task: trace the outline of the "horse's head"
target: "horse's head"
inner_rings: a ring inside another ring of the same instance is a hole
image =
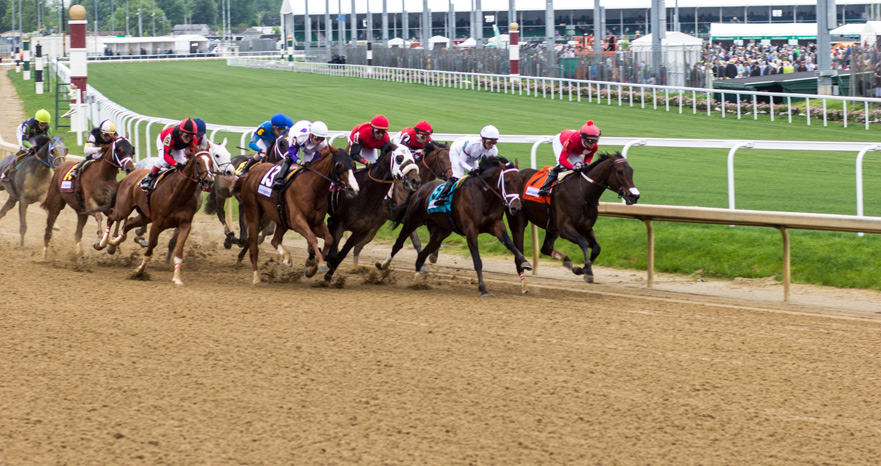
[[[133,158],[135,152],[134,148],[128,139],[121,137],[116,139],[104,155],[107,161],[113,165],[124,170],[127,174],[135,169]]]
[[[198,182],[204,192],[212,189],[214,181],[214,163],[210,153],[206,150],[200,150],[188,158],[183,174],[189,178]]]
[[[351,198],[357,195],[360,189],[354,174],[354,166],[351,158],[344,149],[329,146],[332,152],[332,157],[331,180],[338,185],[341,186],[346,193],[347,197]]]
[[[423,155],[421,161],[421,165],[427,169],[432,174],[434,178],[440,178],[446,181],[452,176],[452,168],[449,156],[449,145],[433,141],[429,141],[423,149]]]
[[[227,137],[220,143],[208,143],[208,150],[212,158],[218,174],[230,175],[234,175],[234,168],[231,164],[231,154],[226,147],[227,141]]]
[[[420,187],[421,183],[418,167],[413,156],[410,151],[406,146],[401,145],[396,147],[391,153],[390,158],[391,162],[391,173],[394,179],[402,182],[405,188],[410,191],[415,191]]]
[[[633,170],[626,159],[619,151],[614,154],[603,154],[600,158],[608,157],[610,165],[610,170],[607,182],[609,189],[618,193],[620,199],[622,197],[627,205],[632,205],[637,203],[640,196],[639,190],[635,186],[633,180]]]
[[[478,170],[481,178],[490,186],[496,186],[497,191],[496,193],[504,202],[510,214],[516,216],[522,208],[519,192],[520,182],[520,177],[518,168],[512,163],[503,157],[488,157],[481,160]]]
[[[64,162],[65,159],[69,152],[68,148],[66,146],[63,141],[65,136],[60,137],[53,137],[50,143],[49,150],[54,161],[50,163],[55,166],[57,166]]]
[[[290,143],[286,137],[277,137],[271,148],[268,149],[265,160],[274,163],[286,159],[288,151],[290,147]]]

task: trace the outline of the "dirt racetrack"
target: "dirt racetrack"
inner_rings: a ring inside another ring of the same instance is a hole
[[[183,263],[184,288],[174,288],[163,251],[149,266],[149,281],[129,279],[143,251],[129,241],[114,257],[89,249],[85,266],[72,262],[73,213],[63,211],[47,262],[40,259],[45,214],[32,206],[26,247],[17,248],[18,224],[14,215],[0,220],[0,362],[0,464],[871,464],[881,462],[881,402],[879,398],[881,326],[877,315],[751,302],[670,292],[652,292],[611,284],[588,287],[575,277],[533,282],[533,294],[520,296],[513,273],[491,273],[491,299],[480,299],[469,269],[444,266],[426,289],[410,289],[412,260],[398,260],[392,275],[342,273],[345,283],[323,288],[316,279],[300,278],[301,242],[289,241],[298,260],[294,271],[281,265],[268,244],[260,251],[266,285],[251,287],[249,266],[236,267],[234,252],[223,249],[217,220],[200,214]],[[380,258],[388,246],[377,245],[371,253]],[[507,259],[486,261],[504,267],[513,268]],[[548,273],[561,267],[545,263]]]
[[[260,249],[264,286],[252,287],[250,266],[236,267],[234,252],[221,248],[222,233],[216,220],[200,213],[186,250],[182,288],[175,288],[162,250],[149,266],[149,280],[129,279],[143,252],[129,240],[114,257],[89,249],[85,266],[72,261],[74,216],[69,209],[62,211],[47,261],[40,259],[45,213],[32,204],[25,248],[18,248],[18,220],[14,210],[0,225],[0,465],[249,464],[432,464],[638,464],[878,464],[881,460],[881,323],[877,295],[794,287],[795,306],[781,304],[779,286],[737,283],[715,284],[660,277],[657,289],[648,291],[640,282],[642,274],[597,268],[598,285],[588,286],[555,264],[544,262],[531,294],[521,297],[510,259],[485,259],[492,299],[479,299],[469,260],[442,253],[439,271],[426,287],[411,288],[412,255],[397,258],[393,274],[348,273],[349,262],[332,288],[301,277],[302,241],[286,241],[296,258],[294,269],[285,268],[267,244]],[[384,258],[389,246],[376,244],[366,254]],[[86,226],[86,247],[94,239],[94,223]]]

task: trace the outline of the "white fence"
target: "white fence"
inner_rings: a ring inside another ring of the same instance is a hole
[[[729,209],[736,209],[734,157],[740,149],[810,152],[849,151],[855,152],[856,178],[855,182],[856,198],[856,216],[863,216],[864,210],[863,175],[863,160],[869,151],[881,151],[881,144],[865,142],[847,142],[748,140],[604,137],[603,146],[623,146],[622,153],[626,158],[633,146],[650,147],[704,149],[728,149],[727,164]],[[176,124],[178,120],[138,114],[108,99],[90,85],[89,90],[89,117],[93,126],[108,118],[114,120],[119,128],[131,136],[136,147],[141,147],[141,136],[145,137],[146,157],[152,156],[155,145],[154,139],[167,125]],[[552,135],[503,135],[499,138],[501,143],[531,144],[530,166],[537,169],[538,146],[552,142]],[[239,134],[238,147],[246,147],[255,127],[230,126],[219,124],[208,123],[209,138],[212,142],[218,132]],[[449,133],[435,133],[434,138],[438,140],[452,140],[473,134]],[[331,144],[338,137],[346,137],[351,130],[331,130]],[[292,66],[295,62],[267,61],[263,63],[274,67]],[[58,64],[59,74],[65,79],[68,72],[64,64]],[[330,68],[308,63],[303,66],[317,66],[325,70]]]
[[[228,58],[228,65],[283,70],[335,76],[371,79],[510,94],[580,102],[586,100],[591,103],[645,108],[647,104],[656,110],[659,106],[659,100],[666,111],[677,110],[680,114],[690,110],[693,114],[718,112],[724,119],[730,115],[738,119],[751,117],[757,121],[759,114],[767,113],[771,121],[785,117],[789,123],[802,119],[809,127],[814,119],[827,126],[835,110],[828,110],[828,103],[836,102],[842,106],[843,126],[848,127],[848,118],[858,117],[868,131],[874,117],[871,109],[881,106],[881,98],[869,98],[790,93],[779,93],[723,89],[711,89],[542,77],[519,76],[353,65],[346,65],[237,58]],[[794,114],[793,110],[801,111],[792,105],[793,99],[806,101],[806,112]],[[816,110],[821,116],[811,118],[811,101],[822,103]],[[766,109],[760,100],[769,99]],[[726,98],[732,98],[736,102],[726,104]],[[779,101],[786,99],[786,103],[774,103],[775,98]],[[714,100],[713,96],[718,94],[721,98]]]

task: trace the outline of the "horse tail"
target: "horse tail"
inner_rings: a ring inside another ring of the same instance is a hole
[[[109,198],[108,202],[91,210],[86,213],[90,215],[96,213],[101,213],[106,214],[111,208],[115,206],[116,202],[117,194],[121,183],[114,183],[109,187],[108,198]]]
[[[204,208],[203,207],[203,212],[210,215],[216,214],[218,209],[216,204],[217,202],[217,198],[216,189],[211,189],[208,193]]]
[[[408,207],[414,192],[409,192],[406,200],[399,205],[393,208],[391,214],[392,229],[395,229],[403,223]]]
[[[237,177],[231,189],[232,194],[240,194],[245,180],[246,176]]]

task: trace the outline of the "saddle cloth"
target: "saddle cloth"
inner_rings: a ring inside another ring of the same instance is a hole
[[[550,196],[542,196],[538,193],[548,176],[548,171],[554,166],[546,166],[531,177],[524,186],[523,199],[539,203],[550,204]],[[552,187],[557,185],[564,179],[575,172],[566,170],[559,175],[557,180]]]
[[[443,213],[447,213],[451,211],[451,205],[454,194],[457,189],[468,176],[467,175],[460,179],[452,186],[448,196],[444,199],[439,198],[440,194],[446,184],[444,183],[439,184],[431,193],[427,207],[427,213],[431,214],[440,212]]]
[[[276,202],[278,201],[278,194],[283,191],[289,186],[292,179],[302,171],[302,167],[297,167],[293,170],[289,172],[285,178],[285,181],[280,191],[274,191],[272,188],[277,176],[282,176],[281,171],[281,165],[275,165],[265,173],[260,182],[257,189],[258,195]]]
[[[77,164],[74,164],[65,174],[62,178],[61,184],[60,188],[62,192],[68,193],[76,191],[77,184],[76,179],[72,177],[72,173]],[[85,161],[80,169],[79,176],[81,176],[84,172],[86,168],[94,162],[94,160],[90,159]]]

